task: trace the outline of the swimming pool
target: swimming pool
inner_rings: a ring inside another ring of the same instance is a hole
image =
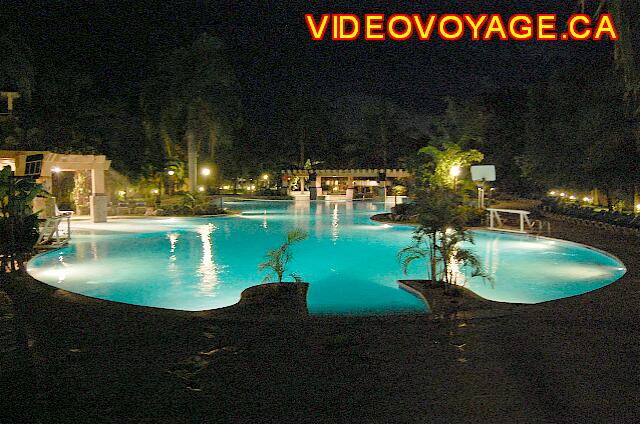
[[[50,285],[93,297],[139,305],[186,310],[204,310],[236,304],[242,290],[263,280],[256,266],[262,261],[267,250],[279,246],[289,230],[296,227],[305,229],[310,237],[293,248],[294,259],[289,268],[309,283],[308,304],[311,314],[354,314],[424,312],[426,307],[420,299],[398,287],[396,280],[406,278],[423,278],[426,271],[416,263],[410,269],[409,276],[403,275],[396,253],[411,242],[412,227],[382,225],[370,220],[370,216],[385,211],[384,203],[364,202],[251,202],[227,202],[226,207],[243,211],[240,215],[215,218],[161,218],[114,220],[104,224],[73,222],[73,241],[63,249],[39,255],[29,262],[28,271],[33,277]],[[584,293],[612,283],[625,273],[624,265],[612,256],[584,246],[564,241],[485,231],[476,231],[474,248],[487,270],[495,277],[492,285],[476,277],[467,282],[467,287],[486,299],[509,302],[535,303]]]

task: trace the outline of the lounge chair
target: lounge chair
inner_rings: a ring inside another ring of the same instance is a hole
[[[59,209],[57,204],[54,204],[54,208],[55,216],[59,217],[62,216],[62,217],[67,216],[72,216],[74,212],[72,211],[62,211]]]

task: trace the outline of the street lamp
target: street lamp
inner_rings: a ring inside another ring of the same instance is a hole
[[[456,190],[457,182],[457,178],[461,173],[461,167],[458,165],[453,165],[450,169],[449,174],[450,172],[450,175],[453,179],[453,186],[454,190]]]
[[[170,170],[167,171],[167,173],[169,176],[173,176],[175,175],[175,171],[170,169]]]
[[[212,174],[210,169],[205,167],[201,169],[201,175],[206,177]]]
[[[61,172],[61,168],[56,166],[51,169],[51,171],[54,173],[59,173]]]
[[[261,177],[261,178],[264,183],[264,187],[265,189],[269,189],[269,175],[267,174],[263,174]]]

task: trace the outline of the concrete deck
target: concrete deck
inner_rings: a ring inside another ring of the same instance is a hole
[[[58,290],[54,295],[26,277],[3,282],[27,331],[37,388],[32,398],[24,397],[26,404],[12,403],[11,408],[32,413],[30,418],[58,422],[300,422],[318,423],[395,422],[635,422],[640,412],[640,327],[637,316],[640,309],[640,265],[639,238],[553,221],[553,236],[588,244],[618,256],[629,270],[621,280],[601,289],[580,296],[534,305],[514,305],[470,300],[456,314],[359,318],[329,318],[307,317],[264,319],[260,315],[233,316],[179,313],[98,301],[81,301]]]

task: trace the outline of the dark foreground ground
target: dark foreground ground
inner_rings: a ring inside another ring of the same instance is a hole
[[[581,296],[532,306],[498,304],[468,300],[457,315],[440,314],[430,317],[332,318],[262,316],[250,313],[193,314],[165,312],[93,300],[50,289],[21,276],[3,281],[1,288],[9,294],[27,339],[29,367],[2,387],[0,422],[93,423],[113,422],[158,423],[241,422],[310,423],[403,422],[635,422],[640,411],[640,292],[638,238],[595,231],[590,228],[553,222],[554,236],[582,242],[607,250],[621,258],[630,271],[620,281],[600,290]]]

